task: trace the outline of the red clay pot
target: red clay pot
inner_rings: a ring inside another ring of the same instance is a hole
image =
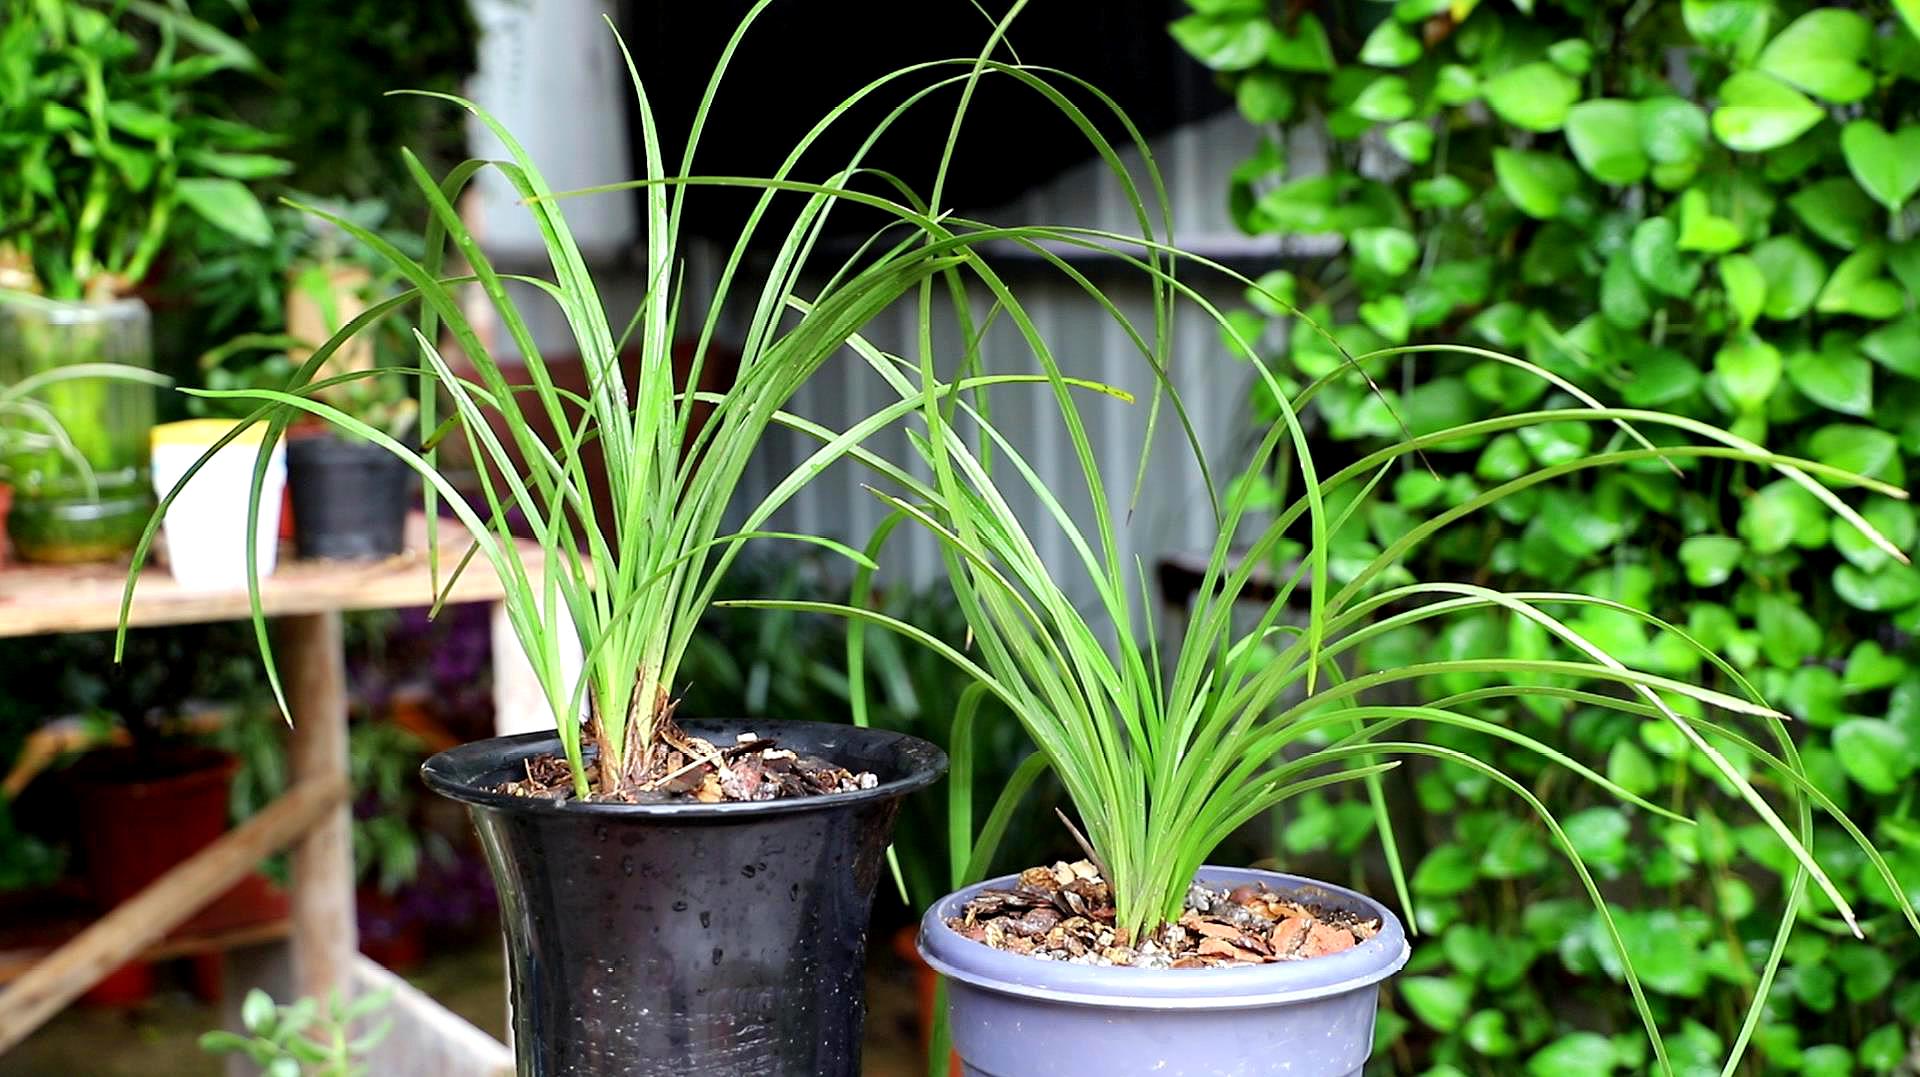
[[[82,1003],[93,1007],[115,1009],[125,1009],[137,1006],[147,1001],[154,992],[155,976],[152,966],[148,962],[135,961],[122,966],[109,973],[82,995]]]
[[[130,749],[109,749],[89,754],[73,767],[85,876],[96,903],[108,909],[135,895],[168,870],[218,839],[228,830],[230,786],[238,761],[224,752],[189,746],[170,746],[163,751],[143,753]],[[248,876],[169,934],[173,938],[207,935],[287,916],[287,896],[261,876]]]

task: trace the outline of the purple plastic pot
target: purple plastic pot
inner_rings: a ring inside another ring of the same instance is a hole
[[[1067,1077],[1092,1073],[1162,1077],[1253,1077],[1271,1074],[1292,1077],[1357,1077],[1371,1053],[1379,984],[1406,964],[1410,953],[1402,923],[1385,906],[1357,892],[1296,876],[1256,870],[1205,867],[1199,877],[1214,886],[1255,882],[1303,901],[1344,908],[1382,919],[1382,929],[1373,939],[1336,955],[1259,966],[1201,970],[1145,970],[1059,963],[998,951],[963,937],[945,925],[979,889],[1014,886],[1012,875],[949,894],[928,911],[921,924],[920,948],[928,963],[946,978],[953,1042],[968,1077]]]

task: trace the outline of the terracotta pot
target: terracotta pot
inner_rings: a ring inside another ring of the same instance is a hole
[[[141,1005],[152,996],[155,985],[155,976],[150,963],[137,961],[122,966],[107,974],[82,995],[83,1004],[99,1008],[126,1009]]]
[[[237,760],[228,754],[199,747],[171,746],[162,751],[145,753],[130,749],[108,749],[85,756],[72,770],[86,880],[95,902],[107,909],[135,895],[168,870],[219,838],[228,830],[229,795]],[[177,938],[216,933],[287,916],[287,896],[262,876],[247,877],[174,930],[169,937]]]

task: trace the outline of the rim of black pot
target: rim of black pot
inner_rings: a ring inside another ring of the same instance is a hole
[[[832,733],[841,739],[869,739],[894,745],[903,776],[881,782],[873,788],[764,801],[732,801],[713,804],[677,802],[635,804],[553,799],[501,793],[493,787],[526,759],[541,754],[560,754],[558,733],[546,731],[489,738],[445,749],[426,760],[420,769],[424,782],[436,793],[467,804],[523,813],[626,816],[641,815],[682,819],[721,819],[788,814],[900,797],[932,784],[948,770],[946,752],[924,739],[896,731],[831,722],[788,719],[696,719],[681,721],[681,729],[700,736],[761,729]],[[815,745],[796,748],[777,734],[771,738],[783,747],[846,765]],[[593,748],[582,746],[590,758]]]

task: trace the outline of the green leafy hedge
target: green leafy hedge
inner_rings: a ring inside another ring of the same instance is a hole
[[[1285,307],[1295,303],[1353,354],[1402,343],[1458,341],[1519,353],[1611,404],[1689,414],[1769,445],[1903,485],[1920,452],[1920,240],[1909,204],[1920,185],[1920,3],[1816,7],[1759,0],[1400,0],[1396,4],[1195,0],[1170,31],[1230,89],[1243,116],[1273,136],[1233,176],[1232,216],[1249,234],[1338,234],[1340,252],[1310,270],[1268,272],[1235,325],[1298,384],[1339,368],[1341,354]],[[1834,524],[1803,491],[1740,466],[1695,462],[1676,475],[1660,464],[1547,486],[1419,553],[1408,571],[1429,578],[1499,577],[1509,586],[1582,591],[1651,608],[1749,671],[1767,698],[1793,714],[1809,773],[1870,832],[1920,899],[1920,836],[1912,779],[1920,758],[1920,671],[1909,636],[1920,626],[1920,574]],[[1425,937],[1382,1022],[1380,1062],[1392,1072],[1594,1074],[1645,1070],[1649,1060],[1613,957],[1556,849],[1524,809],[1471,775],[1435,770],[1406,777],[1401,815]],[[1601,801],[1488,742],[1463,745],[1537,780],[1583,855],[1605,877],[1682,1072],[1716,1074],[1736,1039],[1789,865],[1764,827],[1722,825],[1720,790],[1668,726],[1536,699],[1503,717],[1574,748],[1624,787],[1682,806],[1702,825],[1673,827]],[[1920,1015],[1919,947],[1837,830],[1816,846],[1870,916],[1868,942],[1853,941],[1819,900],[1809,900],[1746,1072],[1885,1073],[1905,1064]],[[1378,370],[1381,393],[1352,376],[1316,402],[1322,437],[1362,452],[1382,441],[1528,405],[1553,405],[1556,389],[1469,354],[1427,354]],[[1370,555],[1409,524],[1528,469],[1603,450],[1612,430],[1565,423],[1455,446],[1393,476],[1338,538],[1349,553]],[[1384,640],[1371,662],[1550,649],[1538,632],[1491,615],[1428,637]],[[1691,677],[1710,674],[1686,648],[1606,609],[1566,610],[1579,630],[1634,666]],[[1279,833],[1283,859],[1349,855],[1369,816],[1358,804],[1308,802]],[[1290,172],[1280,128],[1316,124],[1332,147],[1325,173]],[[1915,547],[1916,513],[1906,501],[1868,496],[1855,504],[1903,549]],[[1243,477],[1284,500],[1284,471]]]

